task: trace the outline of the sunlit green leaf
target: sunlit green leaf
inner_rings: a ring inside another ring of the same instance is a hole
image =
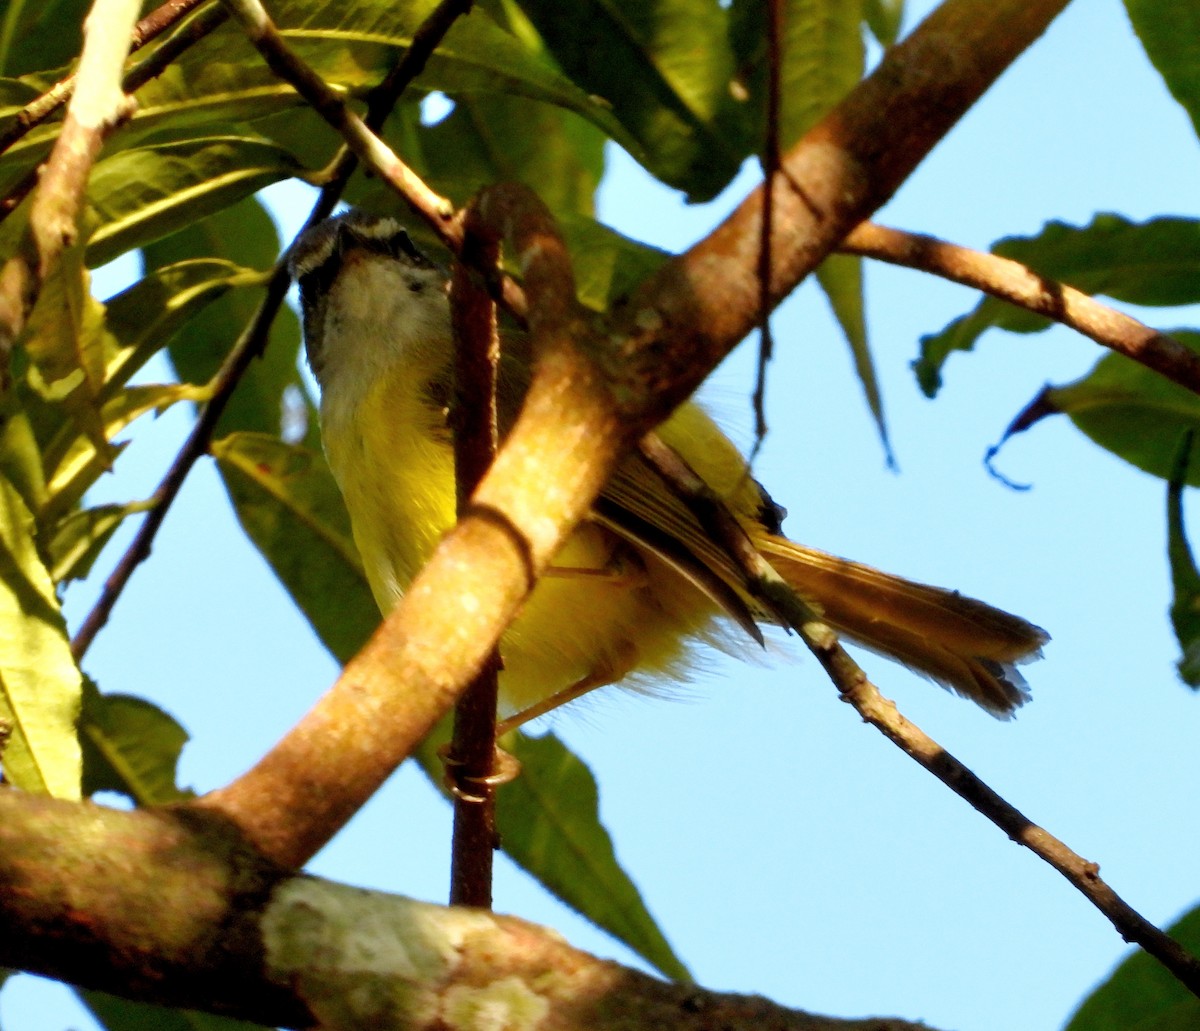
[[[1200,1001],[1156,960],[1140,949],[1133,952],[1083,1003],[1063,1031],[1193,1031],[1200,1023]],[[1194,956],[1200,953],[1200,910],[1193,910],[1168,929],[1169,935]]]
[[[144,504],[135,502],[123,505],[117,504],[103,505],[74,511],[58,522],[46,546],[51,576],[57,585],[87,577],[95,560],[127,516],[144,510]]]
[[[88,263],[93,266],[105,263],[125,251],[148,244],[224,208],[274,182],[303,173],[291,155],[273,143],[252,137],[219,136],[120,151],[96,164],[88,186],[89,217],[94,227],[88,247]]]
[[[1123,356],[1111,353],[1100,360],[1088,375],[1068,385],[1044,387],[1007,429],[1004,439],[1030,428],[1049,416],[1064,414],[1093,441],[1141,469],[1166,480],[1173,474],[1179,443],[1185,435],[1200,430],[1200,396]],[[1181,343],[1200,354],[1200,333],[1178,330],[1171,335]],[[1188,469],[1187,484],[1200,486],[1200,463],[1193,463]]]
[[[1050,221],[1036,237],[1012,237],[996,242],[992,252],[1016,260],[1044,275],[1090,294],[1107,296],[1136,305],[1171,306],[1200,302],[1200,220],[1177,218],[1161,218],[1138,224],[1112,214],[1099,214],[1085,227]],[[983,299],[972,312],[955,320],[939,332],[921,339],[921,354],[914,367],[921,389],[933,397],[941,387],[941,369],[950,352],[971,350],[982,333],[993,326],[1020,333],[1038,332],[1051,324],[1049,320],[991,297]]]
[[[81,678],[70,651],[66,629],[50,576],[39,558],[31,533],[33,518],[8,480],[0,479],[0,624],[8,629],[0,638],[0,720],[9,734],[1,759],[6,781],[20,788],[66,798],[80,798],[81,754],[75,726],[80,711]]]
[[[199,258],[178,262],[149,272],[133,286],[107,301],[106,323],[112,340],[113,349],[108,358],[103,396],[108,396],[123,385],[187,323],[202,309],[232,289],[262,283],[262,273],[227,260],[216,258]]]
[[[174,719],[146,700],[119,694],[101,694],[90,681],[85,681],[83,708],[80,723],[80,737],[83,748],[83,784],[86,795],[108,790],[123,794],[139,805],[158,805],[185,800],[193,794],[176,787],[176,770],[181,751],[189,736]]]
[[[38,514],[40,522],[51,523],[64,516],[82,499],[83,495],[108,468],[110,463],[108,453],[118,454],[124,445],[111,445],[108,451],[97,448],[88,436],[66,434],[64,451],[48,455],[48,501]],[[102,423],[106,438],[110,440],[141,415],[151,412],[161,413],[171,406],[182,401],[200,401],[208,399],[209,392],[206,388],[185,384],[167,383],[129,387],[107,402],[102,409]],[[55,465],[49,465],[52,456]]]
[[[63,252],[45,282],[29,317],[21,341],[32,362],[26,381],[40,396],[50,401],[61,402],[79,427],[103,453],[106,444],[99,415],[99,398],[104,376],[106,348],[104,317],[104,305],[91,296],[89,275],[83,264],[83,248],[73,245]]]
[[[1154,67],[1158,70],[1171,93],[1187,112],[1196,131],[1200,132],[1200,5],[1184,0],[1125,0],[1125,7],[1134,29]]]
[[[1187,539],[1183,513],[1183,493],[1188,467],[1194,450],[1195,436],[1189,432],[1183,439],[1167,491],[1168,556],[1172,579],[1173,597],[1170,612],[1172,623],[1183,654],[1178,664],[1181,679],[1193,687],[1200,687],[1200,571],[1196,566],[1192,550]]]
[[[563,216],[558,222],[572,254],[578,298],[584,303],[598,310],[605,310],[615,300],[628,294],[670,256],[666,252],[631,239],[592,219],[581,216]]]

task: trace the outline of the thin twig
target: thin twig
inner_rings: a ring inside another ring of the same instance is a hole
[[[496,391],[500,347],[495,304],[484,285],[476,281],[474,268],[499,265],[499,242],[482,238],[474,230],[475,208],[468,208],[463,253],[454,265],[451,293],[456,356],[453,419],[457,510],[460,518],[469,511],[472,495],[494,459],[498,443]],[[454,799],[450,903],[491,908],[493,858],[498,839],[495,823],[496,718],[498,695],[499,654],[494,650],[456,705],[452,740],[447,758]]]
[[[1200,395],[1200,356],[1168,335],[1157,331],[1076,289],[1046,277],[1013,260],[949,243],[927,235],[911,233],[865,221],[848,234],[839,247],[841,251],[925,271],[982,291],[1074,329],[1098,343],[1141,364],[1193,392]]]
[[[136,568],[149,556],[153,540],[194,464],[207,452],[215,427],[233,392],[252,359],[262,352],[272,323],[286,295],[290,282],[285,255],[276,265],[260,306],[213,379],[213,395],[150,500],[148,512],[130,545],[105,582],[100,596],[72,641],[72,653],[79,663],[106,621]],[[367,95],[368,122],[374,130],[381,126],[408,84],[420,73],[429,55],[453,22],[454,17],[447,18],[447,9],[462,10],[464,0],[443,0],[414,35],[414,44],[388,76]],[[354,153],[346,153],[336,162],[334,174],[322,188],[303,229],[307,229],[328,217],[336,206],[347,183],[358,165]]]
[[[765,439],[768,429],[765,415],[767,368],[773,356],[774,344],[770,321],[772,308],[771,299],[773,238],[774,232],[774,190],[781,165],[780,136],[782,46],[784,10],[782,0],[769,0],[766,13],[767,87],[764,149],[762,159],[764,175],[763,198],[758,263],[759,291],[759,345],[755,387],[752,400],[755,419],[755,439],[750,454],[750,463],[754,461]]]
[[[456,242],[452,248],[456,253],[461,243],[461,232],[453,229],[453,204],[431,190],[347,105],[321,78],[291,50],[259,0],[222,0],[242,25],[250,40],[276,75],[293,86],[315,111],[334,127],[360,159],[398,191],[444,240]]]
[[[1110,921],[1125,941],[1137,944],[1166,967],[1189,991],[1200,998],[1200,962],[1169,936],[1131,907],[1099,875],[1099,865],[1081,857],[1056,837],[1027,818],[942,747],[901,714],[893,702],[885,698],[840,643],[836,634],[770,569],[757,589],[772,596],[776,608],[788,613],[788,623],[797,631],[837,688],[843,700],[848,701],[864,719],[1010,837],[1057,870]]]

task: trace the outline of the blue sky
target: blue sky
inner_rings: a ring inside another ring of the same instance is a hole
[[[1032,490],[1011,492],[985,472],[982,455],[1039,387],[1080,377],[1100,355],[1097,346],[1062,329],[1026,338],[989,334],[973,354],[951,358],[938,400],[921,397],[908,367],[920,338],[975,304],[972,292],[907,270],[867,266],[869,322],[899,472],[888,471],[838,330],[814,287],[806,284],[777,314],[768,413],[771,431],[755,472],[790,513],[785,529],[799,540],[921,580],[958,588],[1035,620],[1054,636],[1043,661],[1027,669],[1035,701],[1005,724],[870,654],[861,661],[903,711],[1029,816],[1099,865],[1111,885],[1150,919],[1163,924],[1196,903],[1199,838],[1189,786],[1200,777],[1200,701],[1174,677],[1175,646],[1169,628],[1163,484],[1096,448],[1065,421],[1049,421],[1006,445],[998,466]],[[1054,872],[1019,848],[858,719],[794,642],[776,636],[767,659],[745,664],[713,655],[693,683],[656,700],[609,692],[553,723],[599,776],[602,810],[624,861],[679,953],[705,986],[763,994],[796,1007],[845,1016],[892,1014],[968,1031],[1056,1027],[1126,951],[1115,930]],[[981,248],[1000,236],[1036,232],[1048,218],[1084,224],[1097,212],[1196,215],[1197,151],[1190,125],[1148,64],[1116,0],[1076,3],[934,152],[878,219]],[[287,728],[337,673],[234,522],[211,467],[201,467],[86,664],[105,690],[147,694],[176,715],[195,736],[183,756],[182,781],[203,791],[239,773]],[[450,814],[419,775],[403,769],[311,867],[341,880],[441,901],[445,897]],[[613,226],[662,246],[681,248],[703,234],[755,181],[751,170],[716,205],[689,209],[615,154],[600,211]],[[502,863],[496,889],[497,907],[556,927],[579,946],[629,962],[625,953]],[[0,1021],[8,1031],[84,1026],[62,989],[23,977],[0,993]],[[184,412],[168,412],[131,450],[107,495],[148,492],[187,427]],[[748,444],[754,349],[742,347],[701,394],[736,439]],[[1161,327],[1200,323],[1196,311],[1140,313]],[[290,191],[273,194],[284,223],[301,219],[304,205]],[[92,596],[84,589],[69,596],[68,616],[78,621]]]

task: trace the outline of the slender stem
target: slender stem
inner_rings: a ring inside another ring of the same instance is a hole
[[[755,418],[755,438],[750,457],[752,463],[762,445],[768,430],[765,413],[767,368],[773,356],[774,344],[770,323],[771,309],[772,258],[774,225],[774,190],[781,166],[780,133],[782,46],[784,12],[782,0],[769,0],[766,13],[767,75],[766,116],[764,148],[762,159],[764,182],[757,273],[759,281],[759,343],[755,386],[752,401]]]
[[[865,221],[852,230],[839,245],[841,251],[925,271],[982,291],[1074,329],[1098,343],[1153,370],[1194,393],[1200,394],[1200,356],[1173,338],[1150,327],[1080,291],[1039,274],[1014,260],[949,243],[927,235],[911,233]]]
[[[457,507],[460,518],[468,513],[473,493],[493,462],[498,444],[496,389],[500,350],[495,304],[483,283],[476,282],[473,268],[499,265],[499,244],[481,239],[471,229],[473,209],[468,215],[462,258],[455,262],[451,293],[456,356],[453,420]],[[447,760],[454,800],[450,903],[491,908],[493,857],[498,840],[495,824],[495,746],[498,691],[499,653],[494,650],[456,705],[453,735]]]

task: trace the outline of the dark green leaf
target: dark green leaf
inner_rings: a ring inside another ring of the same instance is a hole
[[[379,623],[379,613],[368,588],[339,491],[320,452],[288,445],[264,434],[236,433],[214,443],[211,449],[242,526],[310,622],[322,642],[340,662],[347,662],[362,646]]]
[[[864,0],[864,20],[880,45],[886,48],[891,46],[897,41],[904,17],[904,0]]]
[[[1063,1031],[1192,1031],[1200,1025],[1200,1001],[1157,961],[1139,949],[1134,952],[1083,1002]],[[1183,916],[1167,933],[1194,956],[1200,954],[1200,908]]]
[[[50,576],[39,558],[32,536],[32,517],[12,485],[0,477],[0,624],[9,629],[0,638],[0,721],[9,733],[2,757],[5,781],[23,789],[68,798],[80,797],[81,758],[76,726],[81,704],[81,677],[70,650],[64,621]]]
[[[124,999],[87,989],[76,989],[79,998],[99,1023],[108,1031],[261,1031],[260,1025],[206,1013],[162,1007]]]
[[[880,389],[868,341],[863,294],[862,259],[847,255],[831,255],[817,268],[817,279],[825,294],[849,344],[856,371],[878,430],[889,464],[894,462],[886,426]]]
[[[597,784],[589,768],[553,734],[535,738],[516,731],[502,740],[503,748],[520,762],[521,774],[497,792],[497,823],[503,851],[515,862],[538,879],[556,897],[626,945],[670,979],[690,982],[690,973],[675,954],[648,911],[642,897],[617,860],[612,840],[599,817]],[[420,746],[416,757],[434,785],[445,795],[444,766],[439,752],[450,740],[450,720],[443,720]]]
[[[1197,568],[1186,534],[1184,521],[1182,496],[1195,441],[1194,434],[1188,432],[1181,443],[1176,464],[1173,470],[1167,493],[1168,555],[1172,578],[1173,598],[1170,612],[1172,623],[1183,654],[1178,665],[1181,678],[1192,687],[1200,687],[1200,572]]]
[[[1104,295],[1133,304],[1149,306],[1173,306],[1200,302],[1200,221],[1181,218],[1162,218],[1135,224],[1117,215],[1101,214],[1083,228],[1056,222],[1048,223],[1037,237],[1009,237],[995,244],[993,252],[1020,262],[1042,274],[1090,294]],[[1051,324],[1049,320],[993,298],[985,298],[972,312],[954,321],[938,333],[922,338],[920,358],[913,365],[922,389],[928,396],[935,396],[941,384],[941,368],[951,351],[972,349],[980,335],[993,326],[1020,333],[1038,332]]]
[[[73,58],[81,49],[83,18],[91,6],[91,0],[8,0],[0,17],[0,67],[5,75],[15,76],[57,66]]]
[[[1161,75],[1171,93],[1187,112],[1196,131],[1200,132],[1200,6],[1186,0],[1126,0],[1125,5],[1134,29],[1152,63]]]
[[[581,216],[565,216],[559,219],[561,229],[572,253],[578,298],[584,303],[598,310],[606,310],[611,303],[629,293],[671,256],[665,252],[631,239],[592,219]]]
[[[1141,469],[1166,480],[1171,476],[1180,440],[1188,433],[1200,430],[1200,397],[1126,357],[1111,353],[1100,360],[1086,377],[1064,386],[1043,388],[1007,429],[1004,440],[1029,428],[1050,415],[1065,414],[1093,441]],[[1175,331],[1173,337],[1194,351],[1200,352],[1200,334],[1190,331]],[[1187,481],[1191,486],[1200,486],[1200,462],[1189,467]]]
[[[189,736],[174,719],[148,701],[130,696],[101,694],[90,681],[85,681],[80,729],[83,752],[83,784],[86,795],[106,790],[124,794],[139,806],[167,804],[188,799],[193,794],[176,787],[176,774],[179,755]]]
[[[663,182],[685,191],[693,202],[712,198],[733,178],[750,147],[721,122],[730,104],[735,62],[728,37],[728,12],[715,0],[646,0],[632,5],[615,0],[587,0],[573,6],[570,17],[563,17],[563,7],[552,0],[524,0],[519,4],[559,65],[575,82],[610,106],[615,116],[641,147],[634,155]]]
[[[248,198],[143,249],[146,268],[159,268],[195,258],[224,259],[268,271],[278,258],[281,246],[274,223],[256,198]],[[300,344],[299,323],[291,307],[283,306],[274,321],[264,356],[249,365],[218,424],[220,433],[241,430],[278,434],[283,423],[285,395],[289,390],[306,399],[307,393],[297,367]],[[169,357],[179,377],[187,382],[208,383],[256,312],[262,297],[262,290],[232,290],[196,314],[177,330],[169,345]],[[315,423],[317,413],[309,406],[310,423]]]
[[[476,94],[459,97],[450,115],[424,132],[423,146],[431,181],[458,203],[464,203],[485,184],[503,181],[521,181],[536,189],[544,202],[556,213],[592,214],[593,197],[604,169],[604,137],[596,128],[569,111],[501,94],[490,95]]]

